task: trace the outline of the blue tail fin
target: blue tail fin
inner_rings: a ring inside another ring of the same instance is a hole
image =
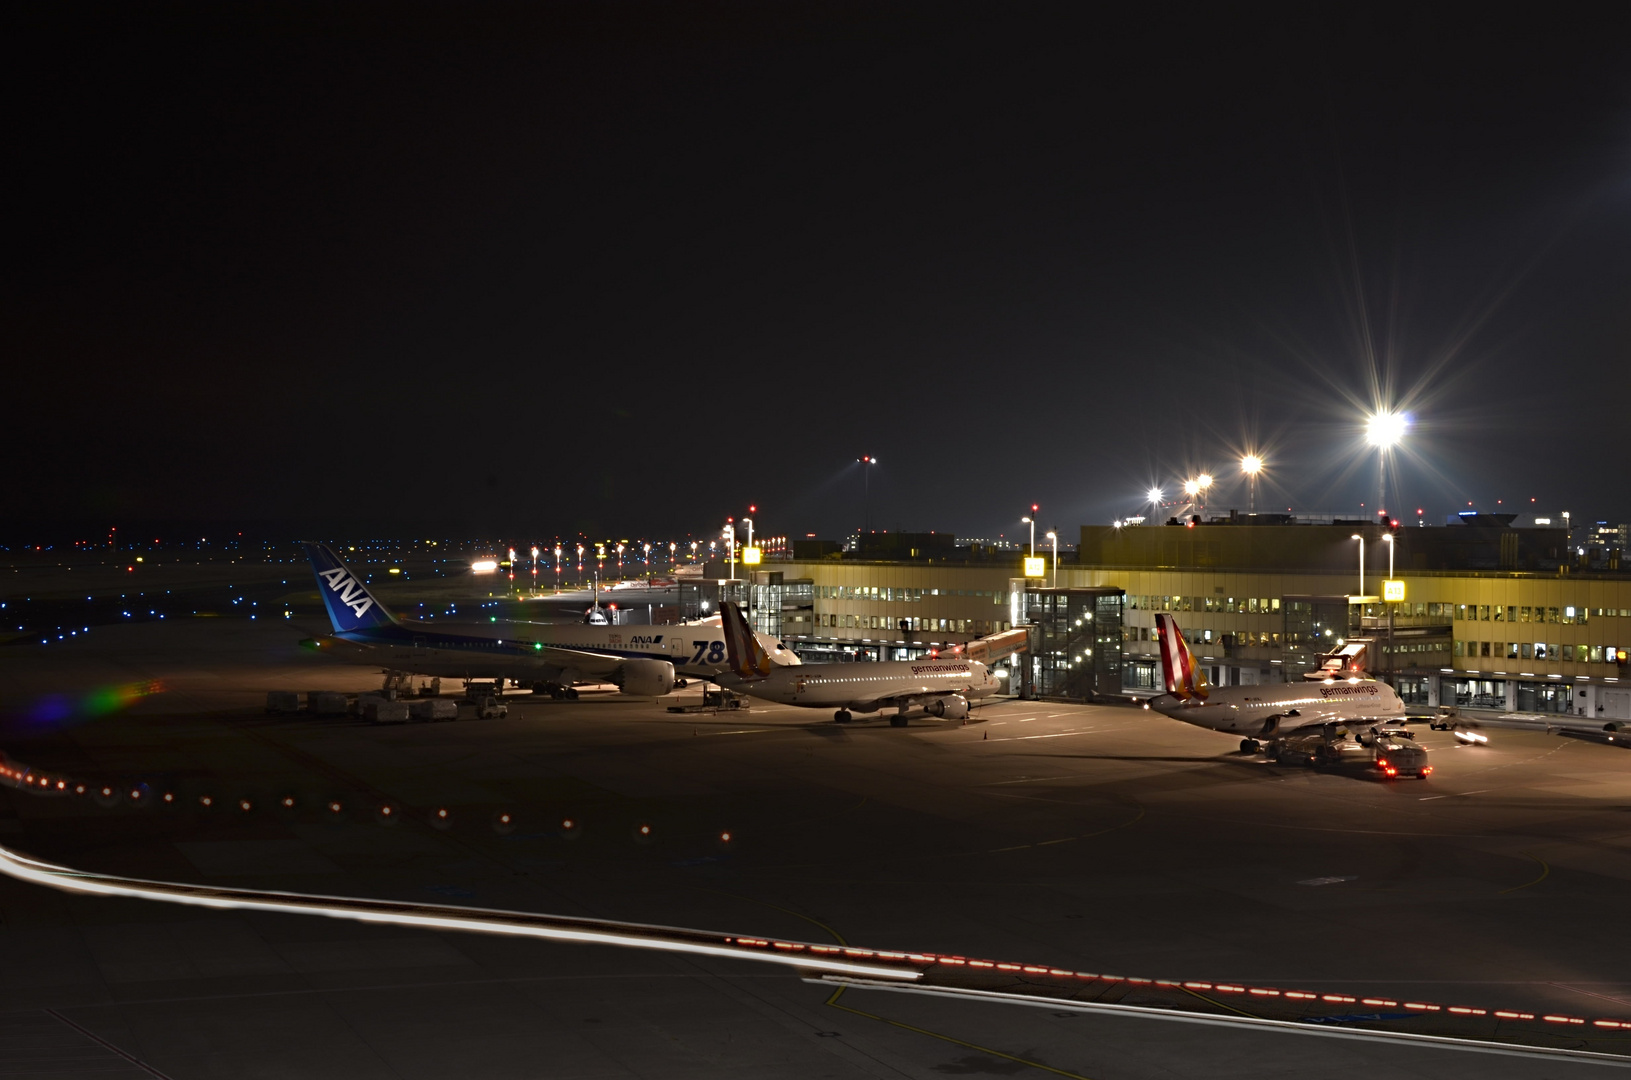
[[[370,629],[397,624],[389,610],[374,597],[331,548],[321,543],[303,542],[302,547],[315,572],[320,593],[336,633]]]

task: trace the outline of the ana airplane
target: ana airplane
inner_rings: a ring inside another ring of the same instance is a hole
[[[727,668],[726,642],[720,626],[708,622],[673,626],[620,626],[513,622],[460,624],[401,620],[389,611],[330,548],[320,543],[303,543],[334,631],[331,637],[317,639],[319,648],[354,662],[376,664],[388,671],[433,676],[508,679],[558,697],[577,697],[573,682],[610,681],[627,694],[656,697],[673,689],[676,673],[710,679]],[[761,634],[753,639],[771,666],[799,665],[799,658],[777,640]]]
[[[920,705],[931,715],[945,719],[964,719],[969,714],[970,700],[998,692],[1000,682],[978,661],[927,657],[914,661],[807,665],[777,669],[735,604],[727,601],[721,610],[729,671],[715,680],[743,693],[778,703],[817,708],[837,708],[833,717],[838,724],[851,721],[853,712],[869,713],[892,707],[898,711],[890,718],[891,726],[905,726],[907,710]]]
[[[1225,734],[1242,735],[1241,750],[1252,754],[1292,734],[1338,722],[1356,731],[1402,723],[1406,709],[1391,685],[1369,678],[1330,678],[1313,682],[1210,688],[1171,614],[1156,614],[1159,647],[1167,693],[1147,701],[1148,707],[1169,717]]]

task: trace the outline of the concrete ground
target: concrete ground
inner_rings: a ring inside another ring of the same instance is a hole
[[[1492,732],[1489,746],[1460,748],[1447,733],[1420,733],[1435,754],[1432,779],[1395,783],[1281,767],[1236,754],[1233,741],[1136,709],[1000,702],[966,725],[916,718],[904,731],[876,721],[838,727],[827,713],[757,705],[745,713],[671,715],[655,703],[597,694],[573,703],[514,698],[508,719],[392,727],[263,715],[267,689],[371,689],[378,677],[299,650],[292,627],[223,618],[100,628],[81,640],[0,649],[1,747],[13,760],[117,788],[114,797],[46,798],[0,789],[0,844],[56,862],[130,876],[625,919],[803,940],[992,957],[1133,976],[1218,981],[1631,1019],[1631,944],[1619,930],[1631,867],[1631,754],[1531,731]],[[1251,1032],[815,986],[773,969],[652,954],[73,896],[0,879],[0,1076],[227,1077],[1012,1076],[1145,1077],[1609,1075],[1607,1067]]]

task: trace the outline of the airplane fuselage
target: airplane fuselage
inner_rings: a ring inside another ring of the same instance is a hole
[[[1338,723],[1380,722],[1404,718],[1405,709],[1392,686],[1369,678],[1315,682],[1212,688],[1204,699],[1164,694],[1147,702],[1152,709],[1165,715],[1206,729],[1253,738],[1275,738],[1306,728]]]
[[[885,705],[905,706],[955,694],[974,700],[998,692],[1000,683],[981,662],[924,658],[920,660],[843,664],[827,664],[773,669],[764,679],[745,680],[723,675],[721,682],[751,696],[783,704],[816,708],[853,708],[866,713]]]
[[[710,624],[612,627],[581,624],[497,623],[404,623],[343,632],[320,639],[322,649],[355,661],[419,675],[470,678],[506,678],[522,682],[534,681],[567,682],[579,677],[555,650],[573,650],[610,657],[667,661],[681,674],[704,678],[715,676],[725,667],[725,645],[720,627]],[[780,649],[775,655],[777,663],[798,663],[789,651]],[[778,647],[774,640],[764,639],[768,649]]]

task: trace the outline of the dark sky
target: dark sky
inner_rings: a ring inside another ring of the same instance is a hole
[[[840,535],[862,518],[861,453],[874,453],[873,524],[1011,536],[1030,502],[1064,528],[1139,511],[1146,489],[1206,468],[1219,477],[1212,505],[1244,504],[1238,456],[1260,448],[1269,461],[1259,508],[1356,512],[1377,506],[1377,460],[1358,439],[1365,412],[1390,403],[1413,416],[1389,502],[1437,521],[1458,508],[1572,510],[1578,518],[1631,519],[1626,412],[1631,376],[1631,50],[1600,8],[1385,8],[1228,16],[1167,6],[1111,22],[1093,5],[528,5],[213,4],[13,8],[3,50],[7,138],[5,535],[183,520],[256,523],[272,532],[671,535],[703,530],[757,502],[762,530]]]

